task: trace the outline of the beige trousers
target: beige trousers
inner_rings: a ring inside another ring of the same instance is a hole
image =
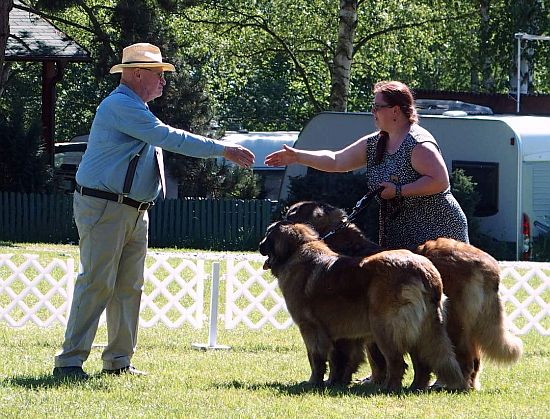
[[[116,369],[128,366],[136,346],[140,303],[144,280],[144,268],[148,239],[148,213],[126,205],[98,198],[85,196],[75,193],[73,200],[74,215],[80,238],[80,272],[76,280],[71,308],[62,349],[55,357],[55,367],[81,366],[89,356],[101,314],[106,310],[108,341],[102,355],[103,369]]]

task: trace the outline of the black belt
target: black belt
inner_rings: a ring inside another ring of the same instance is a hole
[[[135,208],[140,211],[144,211],[149,209],[155,203],[151,202],[143,202],[137,201],[125,196],[105,191],[83,187],[77,184],[76,187],[76,192],[82,195],[90,196],[108,200],[113,201],[127,205]]]

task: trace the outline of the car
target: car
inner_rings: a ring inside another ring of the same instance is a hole
[[[72,142],[55,143],[54,148],[54,181],[57,190],[67,193],[72,193],[75,189],[76,183],[75,178],[76,172],[81,161],[83,155],[87,147],[87,142],[80,141],[76,142]]]

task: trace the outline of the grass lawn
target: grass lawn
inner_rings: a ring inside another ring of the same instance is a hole
[[[526,351],[519,362],[511,367],[484,363],[481,375],[482,391],[466,393],[414,393],[384,394],[374,386],[354,384],[348,387],[317,389],[303,383],[309,376],[309,367],[303,343],[296,327],[281,331],[268,327],[255,331],[243,327],[233,330],[218,329],[218,344],[231,346],[231,350],[201,351],[192,348],[192,343],[208,343],[208,327],[198,330],[187,327],[172,330],[162,326],[140,329],[138,349],[132,361],[136,367],[150,373],[145,377],[117,377],[101,375],[101,347],[94,348],[84,368],[93,377],[85,382],[57,381],[51,376],[53,358],[63,339],[64,328],[60,326],[41,328],[30,324],[22,328],[11,328],[4,321],[0,324],[0,417],[52,417],[58,418],[87,417],[132,418],[136,417],[157,418],[187,417],[194,418],[283,418],[287,417],[314,418],[373,417],[428,418],[544,418],[550,416],[550,338],[532,332],[522,337]],[[53,257],[68,256],[78,258],[77,248],[73,246],[35,245],[12,245],[0,243],[0,253],[44,252]],[[106,328],[100,327],[95,343],[106,342]],[[365,365],[355,378],[367,376],[370,370]],[[409,386],[413,375],[410,368],[403,382]]]
[[[482,374],[482,391],[463,394],[443,393],[417,393],[385,394],[378,391],[375,386],[354,384],[346,388],[316,389],[302,383],[310,374],[303,344],[296,327],[283,331],[267,328],[257,331],[242,329],[218,331],[218,343],[231,346],[231,350],[203,351],[192,349],[191,343],[207,343],[207,331],[184,328],[172,330],[161,326],[140,329],[139,346],[133,360],[136,367],[150,372],[147,377],[101,376],[101,348],[94,348],[84,368],[93,377],[85,382],[58,381],[52,378],[53,357],[62,340],[64,330],[61,326],[44,329],[33,326],[16,329],[1,323],[0,331],[0,417],[112,417],[116,418],[145,417],[157,418],[174,417],[267,417],[272,418],[295,417],[403,417],[524,418],[547,417],[550,404],[550,339],[533,333],[523,337],[526,351],[519,363],[510,367],[485,364]],[[98,344],[106,340],[106,329],[101,327],[96,338]],[[409,370],[403,382],[408,385],[413,379]],[[364,367],[356,377],[368,375],[368,368]]]

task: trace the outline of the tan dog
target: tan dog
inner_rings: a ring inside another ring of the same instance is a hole
[[[472,388],[480,389],[479,375],[481,364],[481,354],[494,361],[505,363],[514,363],[521,357],[523,345],[520,339],[510,334],[505,328],[503,306],[498,294],[498,289],[500,280],[498,263],[494,258],[474,246],[446,238],[441,238],[436,240],[427,242],[416,249],[416,253],[426,256],[439,270],[443,283],[443,290],[447,297],[446,304],[446,330],[454,345],[457,358],[464,376]],[[333,230],[346,221],[346,213],[342,210],[328,205],[310,201],[305,201],[292,205],[287,213],[287,219],[293,222],[310,223],[322,236]],[[371,255],[382,250],[378,245],[367,239],[355,225],[350,223],[326,239],[327,245],[336,252],[352,256]],[[368,347],[369,359],[373,368],[373,379],[379,381],[384,369],[376,355],[376,348]],[[340,358],[346,357],[341,354]]]
[[[269,226],[265,237],[259,247],[261,254],[268,257],[263,268],[270,269],[277,279],[288,309],[294,321],[298,326],[306,346],[311,369],[310,384],[322,385],[326,368],[326,363],[333,349],[333,342],[339,339],[353,339],[362,338],[377,345],[383,355],[387,368],[385,379],[381,386],[387,391],[396,391],[401,388],[404,371],[403,355],[408,352],[413,360],[414,372],[413,389],[424,389],[428,386],[431,372],[435,371],[440,381],[450,389],[464,389],[468,387],[462,375],[449,339],[445,331],[441,315],[442,284],[439,273],[428,259],[405,250],[385,251],[366,258],[356,258],[339,255],[329,249],[312,228],[304,224],[296,224],[286,221],[280,221]]]

